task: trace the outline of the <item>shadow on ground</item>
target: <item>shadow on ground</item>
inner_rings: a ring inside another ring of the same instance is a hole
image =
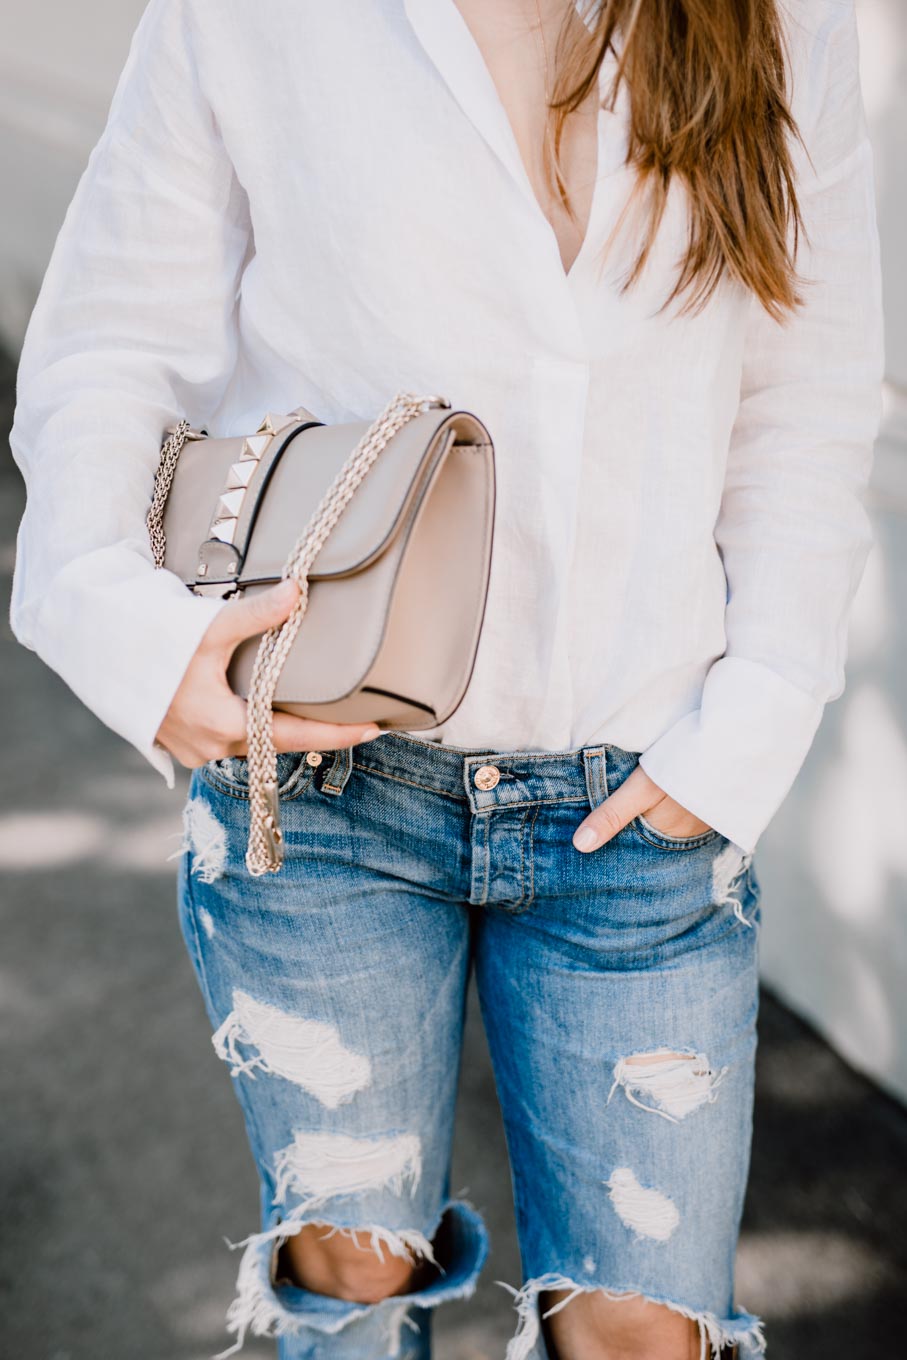
[[[105,730],[33,656],[14,644],[4,617],[0,640],[5,769],[0,826],[2,893],[0,1136],[0,1356],[15,1360],[204,1360],[227,1343],[222,1320],[232,1293],[237,1260],[222,1241],[243,1237],[258,1213],[255,1179],[229,1077],[210,1047],[208,1025],[177,926],[173,877],[181,803],[136,753]],[[850,1070],[812,1033],[768,995],[763,997],[753,1166],[739,1260],[739,1300],[765,1319],[772,1360],[873,1360],[898,1353],[907,1323],[907,1113]],[[452,1188],[464,1191],[486,1218],[494,1248],[474,1301],[441,1309],[436,1320],[437,1353],[442,1360],[500,1360],[514,1325],[510,1298],[494,1281],[518,1279],[508,1168],[491,1073],[475,1005],[470,1004]],[[7,587],[22,496],[18,476],[6,456],[0,467],[0,542]],[[12,371],[0,375],[2,429],[9,426]],[[251,1360],[274,1356],[272,1345],[250,1341],[242,1353]]]

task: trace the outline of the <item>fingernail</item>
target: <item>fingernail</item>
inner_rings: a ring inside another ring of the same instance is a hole
[[[576,832],[573,837],[573,844],[579,851],[588,851],[594,848],[597,844],[597,837],[593,829],[587,826],[581,826]]]
[[[360,741],[367,741],[375,738],[381,735],[381,729],[375,726],[370,727],[365,729],[361,735]]]

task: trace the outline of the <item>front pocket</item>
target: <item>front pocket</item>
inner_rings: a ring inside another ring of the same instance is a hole
[[[717,830],[710,828],[703,832],[686,837],[673,836],[658,829],[640,814],[630,824],[640,837],[659,848],[679,851],[696,849],[716,839],[720,834]]]
[[[218,792],[242,799],[249,798],[248,757],[235,756],[212,760],[199,768],[200,777]],[[306,760],[306,751],[278,753],[277,760],[278,796],[283,799],[297,799],[308,786],[314,774],[314,768]]]
[[[663,850],[680,851],[697,849],[719,838],[721,833],[712,828],[688,837],[673,836],[658,829],[640,813],[629,822],[624,830],[650,845]],[[602,792],[604,796],[611,796],[620,788],[639,765],[639,754],[614,747],[607,747],[605,761],[605,787]]]

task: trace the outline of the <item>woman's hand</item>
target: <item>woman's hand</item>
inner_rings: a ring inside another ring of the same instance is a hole
[[[185,766],[192,768],[218,758],[246,754],[246,702],[232,691],[227,681],[227,667],[238,644],[286,620],[298,600],[299,589],[295,582],[287,580],[250,598],[228,602],[218,613],[204,635],[188,667],[155,739]],[[338,749],[369,740],[381,733],[375,724],[332,724],[275,711],[273,721],[274,744],[278,751]]]
[[[672,837],[693,837],[711,829],[708,824],[695,816],[670,797],[652,781],[641,767],[637,766],[612,795],[599,804],[578,827],[573,837],[573,844],[579,850],[586,852],[596,849],[607,842],[638,815],[642,815],[658,830]]]

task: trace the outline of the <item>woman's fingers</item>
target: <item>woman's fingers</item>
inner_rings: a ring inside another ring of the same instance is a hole
[[[299,598],[299,588],[295,581],[286,579],[267,590],[245,595],[239,599],[229,601],[217,614],[204,635],[202,646],[207,650],[217,652],[227,660],[240,643],[282,623],[291,613]]]
[[[638,765],[616,791],[595,808],[580,824],[573,836],[573,845],[580,851],[589,852],[606,843],[637,816],[651,808],[659,799],[666,796]]]
[[[381,734],[381,730],[374,723],[346,724],[334,724],[312,719],[305,719],[275,709],[273,713],[272,729],[275,749],[279,752],[337,749],[363,743],[373,739]],[[229,754],[242,756],[248,754],[244,726],[243,732],[231,746]],[[237,701],[245,709],[244,700]]]
[[[284,580],[271,588],[227,603],[218,613],[207,630],[195,659],[197,672],[202,683],[195,698],[205,700],[204,711],[191,714],[197,740],[178,743],[189,747],[195,763],[220,756],[247,754],[246,729],[246,703],[229,689],[226,673],[230,657],[240,643],[282,623],[291,613],[299,598],[299,587],[293,580]],[[380,729],[372,722],[349,724],[329,723],[275,711],[273,718],[274,743],[278,752],[315,749],[336,749],[362,743],[380,735]]]
[[[246,702],[231,691],[226,676],[228,662],[240,643],[257,636],[287,619],[299,598],[299,587],[295,581],[281,581],[269,589],[229,602],[215,616],[199,647],[199,669],[204,681],[205,714],[193,714],[198,738],[192,745],[195,759],[217,759],[222,755],[247,756],[246,731]],[[321,722],[316,718],[297,718],[293,713],[273,713],[273,740],[278,751],[325,751],[355,745],[382,735],[381,729],[372,722]]]
[[[381,734],[381,730],[373,722],[354,724],[334,724],[312,719],[304,719],[275,709],[273,717],[274,744],[278,751],[317,750],[328,750],[347,747],[373,739]]]
[[[227,669],[233,652],[242,641],[258,636],[288,618],[299,599],[299,588],[293,580],[285,580],[266,590],[225,604],[212,621],[190,663],[155,739],[184,765],[193,768],[212,759],[247,754],[247,704],[228,686]],[[374,722],[350,724],[328,723],[276,711],[272,726],[277,751],[341,748],[364,742],[381,734]]]

